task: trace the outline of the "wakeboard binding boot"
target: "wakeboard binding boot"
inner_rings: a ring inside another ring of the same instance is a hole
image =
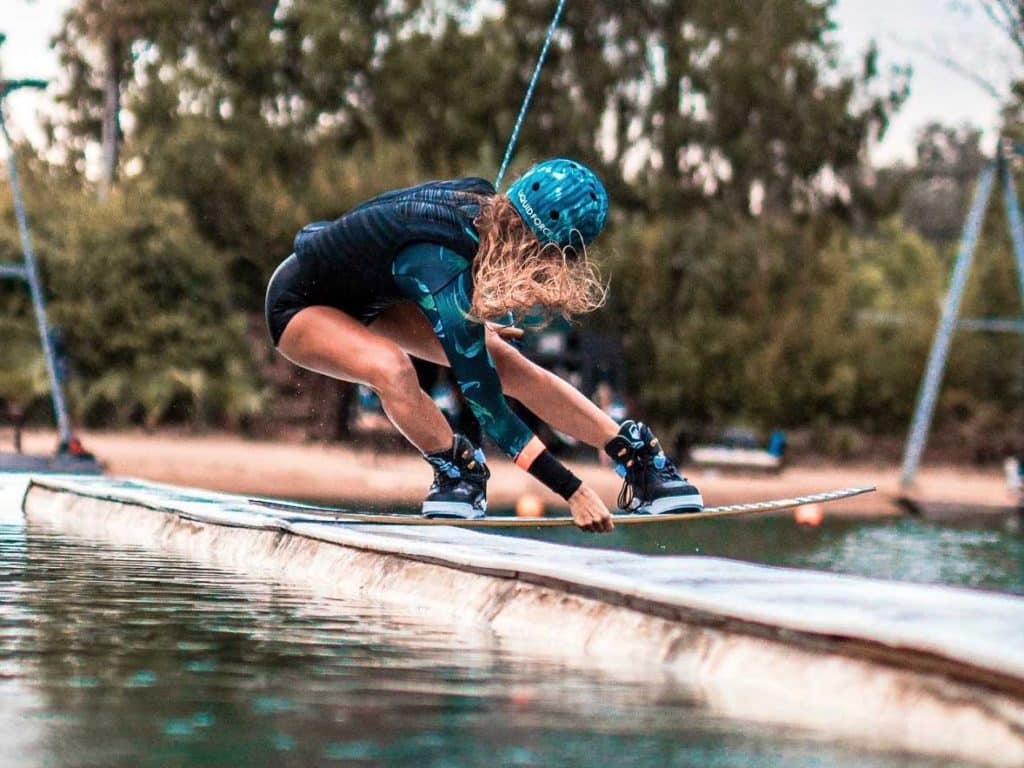
[[[434,480],[422,506],[422,516],[429,518],[475,519],[484,518],[486,511],[486,482],[490,475],[482,450],[475,447],[469,439],[460,434],[455,434],[452,448],[424,456],[434,469]]]
[[[618,435],[606,444],[605,450],[615,464],[616,471],[624,480],[618,499],[618,505],[623,511],[640,514],[693,513],[703,511],[704,503],[699,490],[679,474],[677,468],[665,454],[659,442],[647,425],[630,419],[622,423]]]

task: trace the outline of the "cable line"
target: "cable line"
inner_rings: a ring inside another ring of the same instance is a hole
[[[513,128],[494,186],[499,189],[513,154],[523,122],[531,100],[552,39],[557,28],[565,5],[566,0],[559,0],[555,13],[548,29],[546,37],[537,61],[522,104]]]

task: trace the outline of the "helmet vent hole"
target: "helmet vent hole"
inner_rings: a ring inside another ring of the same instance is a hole
[[[595,201],[598,199],[596,194],[592,192],[591,192],[589,196],[590,196],[590,199]]]
[[[559,212],[554,210],[550,212],[550,218],[553,220],[558,220],[559,218]]]
[[[540,189],[540,185],[539,182],[534,182],[532,185],[531,189],[536,192]]]

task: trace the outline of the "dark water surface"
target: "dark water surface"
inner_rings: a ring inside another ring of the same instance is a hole
[[[528,658],[502,649],[486,631],[430,623],[411,611],[350,600],[327,599],[261,578],[220,571],[178,558],[26,529],[9,513],[0,529],[0,760],[3,768],[103,766],[301,766],[358,765],[463,766],[700,766],[704,768],[758,766],[920,768],[951,763],[867,751],[852,745],[714,717],[667,680],[656,687],[619,683],[544,659],[542,649]],[[807,545],[803,555],[811,565],[818,547]]]
[[[953,585],[1024,594],[1024,533],[1015,517],[958,525],[938,524],[911,517],[855,519],[847,517],[827,517],[817,528],[797,524],[790,515],[766,516],[618,527],[613,533],[601,536],[585,535],[572,529],[525,529],[514,534],[553,542],[655,554],[689,554],[719,556],[761,563],[829,571],[893,580]]]

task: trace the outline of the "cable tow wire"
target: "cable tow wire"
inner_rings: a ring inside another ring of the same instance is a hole
[[[559,0],[554,16],[548,29],[546,37],[537,61],[522,104],[513,128],[494,186],[499,189],[512,157],[525,116],[531,100],[552,40],[557,28],[567,0]]]

